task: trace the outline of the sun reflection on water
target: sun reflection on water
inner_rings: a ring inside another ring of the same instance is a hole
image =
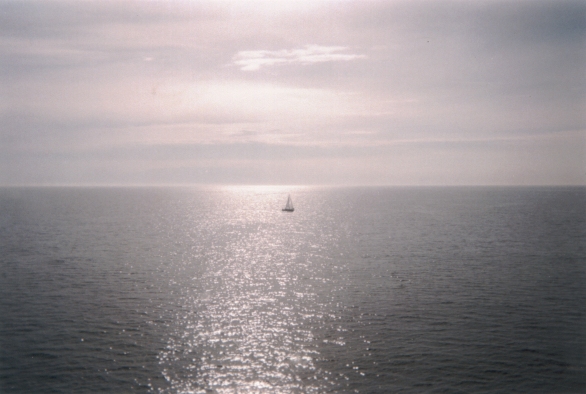
[[[319,244],[325,242],[333,243],[335,239],[316,224],[310,224],[302,209],[292,215],[279,211],[288,193],[281,187],[229,187],[222,190],[216,203],[216,209],[194,223],[193,242],[198,244],[198,252],[186,258],[180,310],[171,324],[167,347],[158,354],[165,376],[173,392],[320,392],[334,383],[328,377],[328,372],[318,367],[320,339],[316,337],[316,328],[324,324],[324,316],[328,316],[328,321],[334,321],[336,317],[331,311],[332,291],[326,290],[330,280],[326,275],[327,258],[319,254]],[[199,267],[191,272],[190,267]]]

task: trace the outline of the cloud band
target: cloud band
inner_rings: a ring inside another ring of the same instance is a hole
[[[269,51],[271,50],[262,50],[240,51],[233,57],[233,64],[239,66],[242,71],[256,71],[263,67],[288,64],[294,64],[309,65],[319,63],[338,61],[348,61],[367,57],[361,54],[347,53],[348,48],[341,46],[332,46],[306,45],[305,47],[296,49]]]

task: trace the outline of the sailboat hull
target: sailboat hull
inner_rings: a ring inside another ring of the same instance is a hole
[[[294,210],[293,208],[289,209],[287,208],[283,208],[282,211],[287,212],[293,212]]]

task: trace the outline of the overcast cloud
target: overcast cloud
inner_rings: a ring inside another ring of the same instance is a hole
[[[586,3],[582,1],[480,1],[324,1],[304,2],[118,1],[98,2],[0,1],[0,184],[188,184],[195,183],[453,185],[463,184],[586,185]]]

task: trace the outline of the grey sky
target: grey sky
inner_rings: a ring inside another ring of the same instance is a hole
[[[460,184],[586,184],[586,2],[585,1],[413,1],[213,2],[209,1],[137,2],[122,1],[96,2],[0,1],[0,184],[187,184],[191,183],[455,185]]]

